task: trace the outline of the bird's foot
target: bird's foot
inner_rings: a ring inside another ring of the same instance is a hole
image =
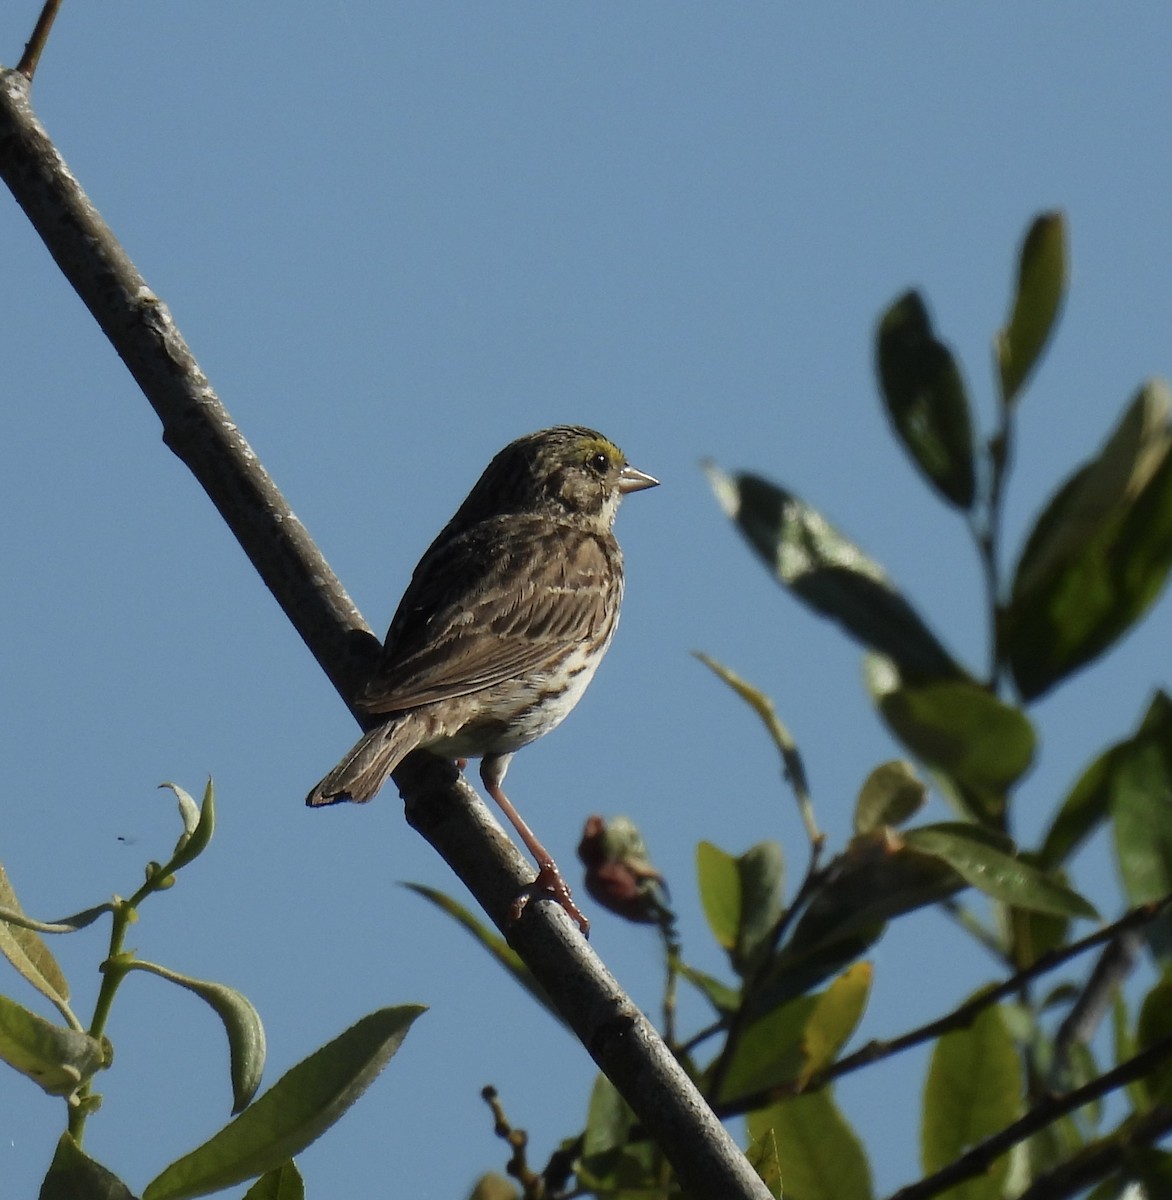
[[[540,865],[536,879],[515,898],[510,909],[510,921],[518,920],[527,904],[534,899],[548,899],[557,902],[578,926],[583,936],[589,938],[590,922],[574,902],[570,889],[554,862],[550,861]]]

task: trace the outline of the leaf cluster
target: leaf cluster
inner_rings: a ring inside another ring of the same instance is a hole
[[[63,1023],[49,1021],[8,997],[0,994],[0,1058],[46,1091],[66,1100],[66,1125],[41,1188],[40,1200],[134,1200],[123,1180],[83,1151],[86,1119],[100,1107],[101,1097],[93,1085],[113,1061],[113,1048],[104,1030],[121,983],[134,972],[152,975],[184,988],[207,1004],[222,1022],[228,1040],[233,1119],[211,1138],[164,1169],[142,1192],[143,1200],[184,1200],[255,1180],[247,1195],[252,1200],[297,1200],[305,1193],[293,1157],[319,1137],[359,1098],[396,1051],[422,1007],[415,1005],[384,1008],[366,1016],[291,1069],[258,1099],[266,1052],[264,1029],[255,1007],[237,990],[220,983],[197,979],[143,959],[124,947],[126,932],[147,899],[174,886],[179,872],[201,855],[211,841],[215,821],[215,793],[210,780],[200,805],[174,783],[165,785],[177,798],[183,830],[167,863],[148,862],[144,882],[128,900],[121,897],[56,922],[40,922],[25,915],[2,867],[0,871],[0,949],[20,974],[57,1008]],[[112,922],[108,949],[100,968],[102,980],[92,1019],[85,1028],[70,1008],[70,985],[41,935],[75,933],[108,915]]]
[[[717,1113],[747,1116],[748,1155],[774,1193],[795,1200],[872,1200],[868,1151],[835,1104],[833,1080],[916,1044],[932,1043],[920,1124],[922,1179],[899,1193],[901,1200],[947,1193],[973,1200],[1076,1194],[1095,1184],[1095,1199],[1168,1194],[1172,1156],[1157,1146],[1171,1125],[1172,952],[1172,699],[1158,689],[1133,734],[1100,753],[1057,804],[1039,844],[1023,848],[1013,838],[1015,792],[1035,761],[1039,740],[1031,705],[1108,651],[1157,599],[1172,566],[1172,403],[1162,382],[1141,386],[1096,454],[1056,488],[1008,569],[1000,530],[1019,405],[1061,313],[1069,271],[1065,218],[1046,212],[1026,232],[1007,320],[993,338],[995,419],[983,440],[961,367],[914,290],[896,299],[877,322],[875,368],[892,431],[935,496],[960,516],[983,569],[990,635],[985,666],[963,664],[883,568],[810,504],[771,480],[705,467],[717,500],[784,590],[863,646],[866,690],[902,755],[871,770],[856,796],[852,837],[829,856],[797,747],[766,693],[706,655],[698,655],[760,718],[778,751],[810,841],[804,876],[788,889],[781,846],[768,839],[737,855],[707,842],[696,848],[697,885],[710,932],[726,955],[732,978],[715,978],[688,965],[671,916],[659,921],[666,976],[663,1028],[670,1044]],[[866,957],[891,922],[928,905],[942,905],[1003,966],[1001,975],[929,1026],[843,1054],[861,1026],[877,973]],[[513,1169],[526,1195],[666,1196],[680,1193],[667,1166],[608,1082],[598,1079],[584,1132],[562,1144],[544,1172]],[[1112,925],[1080,937],[1077,923],[1099,917],[1068,876],[1076,850],[1101,826],[1110,825],[1129,911]],[[541,1000],[512,952],[453,901],[428,894],[451,913]],[[1161,975],[1132,1017],[1122,994],[1141,939]],[[676,991],[681,983],[698,991],[711,1010],[711,1022],[686,1038],[676,1033]],[[1091,1042],[1102,1016],[1113,1014],[1115,1065],[1101,1069]],[[1088,980],[1037,981],[1094,950],[1100,954]],[[951,820],[913,823],[932,793],[952,807]],[[1108,1122],[1102,1097],[1122,1088],[1130,1111]]]

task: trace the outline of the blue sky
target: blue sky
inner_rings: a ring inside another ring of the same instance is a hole
[[[1060,206],[1070,217],[1074,280],[1058,337],[1023,403],[1007,523],[1012,547],[1055,484],[1097,447],[1142,379],[1168,373],[1172,279],[1166,6],[768,4],[752,3],[144,5],[66,5],[36,80],[33,102],[80,180],[174,316],[229,409],[374,628],[383,631],[416,560],[497,448],[518,434],[566,420],[598,426],[664,486],[627,500],[618,522],[629,570],[623,628],[585,700],[567,724],[514,762],[509,793],[565,868],[588,813],[627,813],[639,823],[678,900],[687,957],[706,971],[724,971],[694,896],[694,845],[704,837],[736,852],[767,836],[781,839],[794,876],[805,866],[804,837],[764,733],[689,651],[703,649],[768,690],[804,752],[820,823],[841,846],[859,783],[893,748],[865,700],[857,650],[779,591],[723,519],[697,466],[702,457],[768,474],[817,505],[889,570],[959,656],[984,664],[978,570],[961,522],[930,495],[889,435],[872,376],[872,334],[879,312],[907,286],[921,286],[989,428],[991,335],[1005,317],[1017,246],[1034,213]],[[582,1124],[593,1066],[452,924],[397,885],[410,879],[463,894],[434,853],[405,826],[393,791],[368,806],[305,811],[301,797],[352,741],[354,725],[191,477],[161,444],[156,417],[8,198],[0,200],[0,253],[6,284],[0,333],[9,451],[0,484],[4,668],[0,741],[9,779],[0,855],[29,912],[51,918],[133,889],[178,833],[164,778],[197,792],[215,776],[221,823],[212,850],[143,912],[134,940],[143,957],[239,987],[259,1006],[269,1034],[269,1080],[366,1012],[395,1002],[431,1005],[368,1097],[299,1161],[312,1195],[454,1197],[505,1159],[478,1091],[493,1082],[539,1161]],[[119,1055],[85,1145],[136,1188],[228,1118],[226,1055],[217,1021],[188,994],[146,976],[128,980],[109,1030]],[[1168,684],[1172,609],[1167,598],[1115,654],[1035,707],[1043,755],[1020,795],[1017,829],[1026,841],[1097,749],[1133,728],[1156,683]],[[877,947],[875,996],[861,1036],[888,1036],[944,1010],[992,975],[987,959],[957,955],[944,918],[923,913]],[[878,1195],[917,1175],[916,1116],[925,1060],[911,1056],[843,1085],[839,1099],[872,1149]],[[61,1106],[9,1071],[0,1075],[0,1191],[31,1196],[60,1129]],[[595,911],[593,943],[640,1004],[655,1009],[661,975],[653,936]],[[53,943],[88,1014],[103,941],[85,934]],[[1077,882],[1112,913],[1119,905],[1108,851],[1095,845],[1078,862]],[[0,18],[0,60],[16,61],[39,5],[19,0]]]

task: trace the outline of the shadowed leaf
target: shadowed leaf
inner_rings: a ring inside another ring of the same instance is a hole
[[[877,336],[877,368],[889,419],[911,457],[928,481],[945,500],[963,509],[971,508],[976,494],[972,431],[968,400],[960,371],[949,348],[936,338],[923,300],[917,292],[909,291],[891,306],[880,320]]]
[[[903,596],[894,588],[881,568],[827,522],[823,516],[793,494],[750,474],[728,475],[712,464],[705,468],[718,501],[781,584],[811,608],[838,623],[850,636],[897,662],[908,676],[920,679],[954,678],[962,674],[952,658]]]
[[[1057,492],[1030,533],[1017,568],[1004,629],[1005,647],[1019,692],[1030,701],[1103,653],[1147,611],[1165,585],[1172,562],[1172,425],[1168,424],[1172,399],[1162,384],[1148,384],[1134,401],[1098,458],[1080,468]]]
[[[69,1133],[64,1133],[58,1141],[52,1162],[38,1194],[38,1200],[134,1200],[132,1193],[118,1177],[84,1153]]]
[[[881,764],[871,771],[864,783],[856,803],[854,818],[854,830],[856,834],[866,834],[885,826],[897,826],[908,819],[923,806],[927,798],[927,790],[910,763],[896,760]]]

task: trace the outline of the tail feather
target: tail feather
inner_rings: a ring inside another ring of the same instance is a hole
[[[346,754],[333,770],[312,789],[306,799],[306,805],[315,807],[344,801],[367,802],[375,796],[391,773],[407,754],[418,747],[421,733],[416,723],[408,718],[389,722],[365,734]]]

